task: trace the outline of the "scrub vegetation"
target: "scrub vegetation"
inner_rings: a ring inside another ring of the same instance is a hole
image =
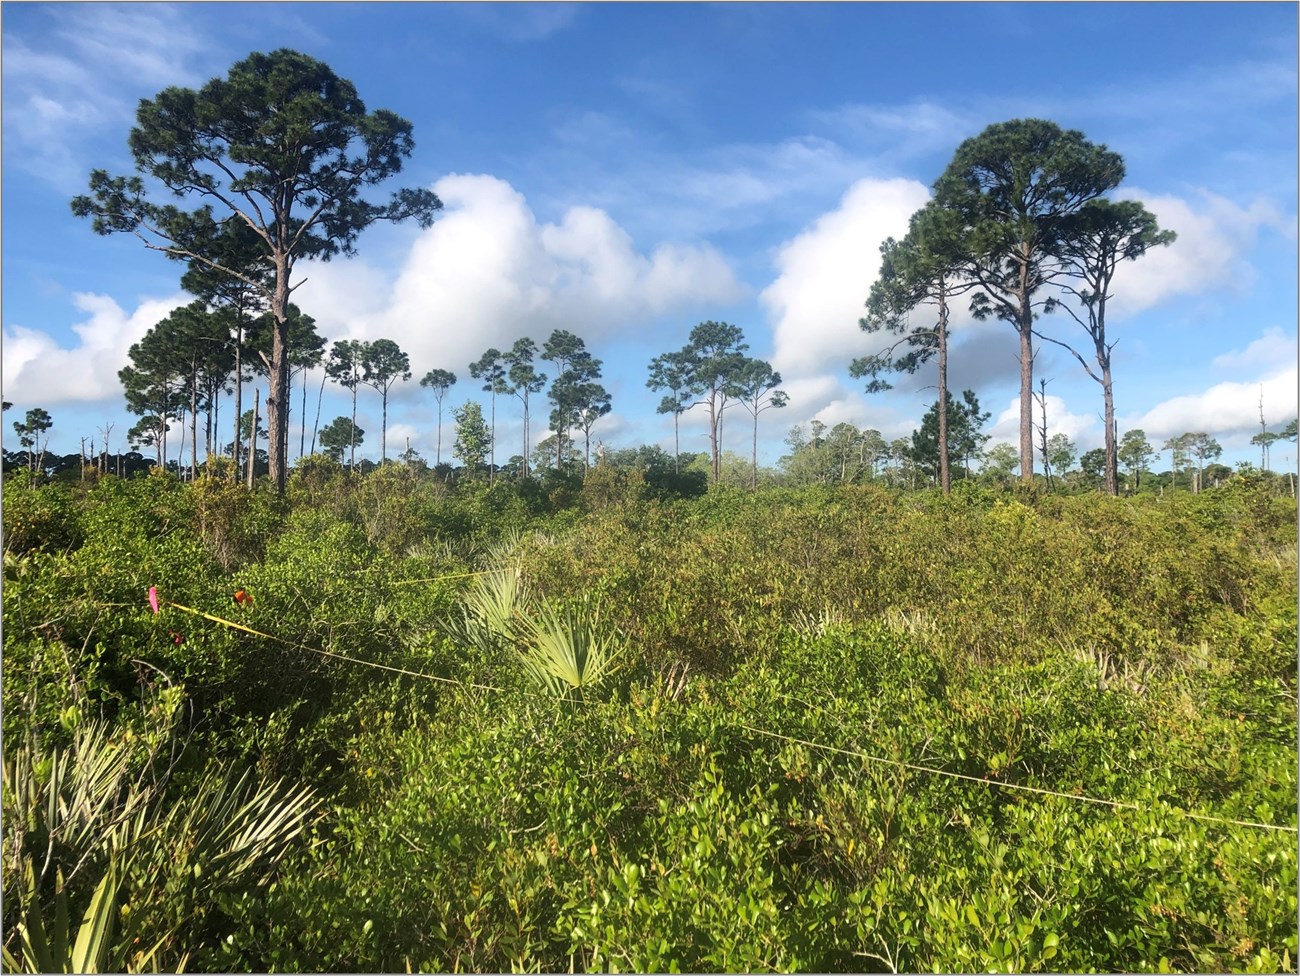
[[[1063,495],[961,480],[950,495],[860,483],[681,493],[630,465],[517,480],[446,480],[398,463],[361,476],[322,456],[298,464],[282,496],[269,481],[251,492],[218,476],[183,483],[171,474],[36,484],[17,471],[4,481],[4,923],[6,969],[355,970],[1276,971],[1296,968],[1296,504],[1246,473],[1194,495]]]

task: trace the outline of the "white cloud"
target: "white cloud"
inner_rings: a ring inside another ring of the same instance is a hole
[[[140,95],[150,95],[168,85],[197,85],[201,76],[190,66],[211,49],[185,12],[162,4],[117,6],[97,4],[47,8],[50,31],[27,36],[11,30],[4,37],[4,121],[6,157],[65,191],[83,188],[89,167],[84,164],[85,148],[110,125],[128,125]],[[125,153],[126,128],[122,128],[120,146]]]
[[[504,9],[490,5],[478,4],[465,5],[459,12],[469,21],[492,35],[511,42],[524,43],[540,41],[570,26],[576,18],[580,8],[577,4],[569,3],[516,4]]]
[[[522,336],[532,336],[540,345],[554,329],[565,328],[583,337],[591,348],[594,340],[634,327],[653,315],[692,305],[735,302],[744,292],[722,255],[709,245],[660,244],[649,256],[639,253],[630,236],[601,209],[571,207],[556,224],[539,222],[521,193],[502,180],[486,175],[451,175],[433,187],[447,207],[440,220],[416,237],[391,285],[382,273],[360,261],[332,262],[303,269],[308,281],[296,295],[299,304],[317,319],[321,333],[332,338],[391,338],[409,353],[416,378],[433,368],[448,368],[459,374],[488,347],[506,348]]]
[[[736,142],[703,148],[686,157],[666,151],[663,144],[620,116],[588,111],[562,119],[554,128],[555,148],[542,147],[534,158],[536,185],[549,186],[556,199],[571,203],[577,195],[623,215],[622,219],[658,234],[697,236],[804,220],[811,200],[819,207],[828,205],[841,190],[870,170],[861,157],[848,153],[835,141],[806,133],[771,142]],[[569,174],[562,184],[556,174]],[[575,183],[572,173],[583,174]]]
[[[836,210],[822,215],[813,224],[780,247],[776,259],[779,275],[759,296],[774,324],[774,366],[788,377],[809,377],[827,369],[842,370],[853,357],[868,353],[868,339],[857,326],[868,293],[879,269],[879,246],[888,236],[901,237],[906,231],[909,217],[928,200],[928,190],[918,181],[862,179],[848,189]]]
[[[114,66],[117,79],[153,86],[197,84],[200,79],[186,63],[190,56],[203,52],[207,47],[205,39],[196,32],[194,21],[183,10],[163,4],[143,6],[134,4],[117,5],[103,4],[59,13],[57,36],[70,50],[79,64],[89,66],[94,77],[99,78],[98,67]]]
[[[921,98],[905,104],[889,105],[852,103],[830,110],[817,110],[809,114],[812,121],[873,155],[876,159],[909,160],[938,153],[951,152],[966,134],[974,134],[979,128],[978,118],[969,112]]]
[[[1281,362],[1294,361],[1297,357],[1297,339],[1295,335],[1287,335],[1280,329],[1275,327],[1269,329],[1261,336],[1250,343],[1245,349],[1237,350],[1215,357],[1211,365],[1217,370],[1233,371],[1272,367]]]
[[[1287,233],[1295,232],[1270,201],[1256,200],[1246,207],[1204,190],[1195,202],[1175,196],[1149,194],[1133,188],[1116,193],[1117,198],[1138,199],[1157,217],[1161,228],[1175,231],[1178,237],[1170,246],[1154,248],[1134,262],[1124,262],[1117,270],[1109,310],[1117,319],[1130,316],[1177,296],[1223,289],[1242,295],[1254,279],[1254,271],[1245,258],[1261,228],[1268,227]]]
[[[407,423],[394,423],[390,420],[387,430],[387,455],[391,458],[396,457],[405,451],[408,438],[412,447],[419,451],[423,446],[423,442],[427,439],[430,445],[435,443],[436,431],[432,431],[433,437],[427,437],[428,432],[424,427],[420,427]],[[381,432],[377,424],[373,437],[368,437],[376,448],[379,444]]]
[[[673,181],[677,184],[677,193],[694,204],[712,210],[745,213],[771,204],[778,199],[800,195],[831,180],[842,185],[855,166],[835,142],[812,136],[788,138],[776,144],[732,144],[716,151],[710,167],[680,169]]]
[[[1096,415],[1070,413],[1063,398],[1048,394],[1045,398],[1048,435],[1064,434],[1083,451],[1098,445],[1102,439],[1102,425]],[[1018,396],[1009,401],[1008,407],[996,416],[993,427],[987,431],[991,437],[990,443],[1005,442],[1017,447],[1019,443],[1020,406]],[[1033,420],[1036,426],[1042,422],[1041,406],[1035,398],[1033,409]],[[1034,438],[1036,459],[1039,436],[1035,431]]]
[[[4,330],[3,383],[6,399],[16,403],[38,403],[43,406],[55,404],[98,401],[122,396],[122,389],[117,374],[127,364],[129,347],[140,340],[149,329],[189,298],[179,292],[167,298],[145,300],[130,315],[108,296],[77,292],[73,297],[74,306],[91,316],[72,328],[81,341],[73,348],[62,348],[46,333],[19,325]]]
[[[1162,402],[1141,415],[1119,419],[1120,430],[1142,428],[1153,443],[1187,432],[1204,432],[1214,436],[1246,443],[1251,435],[1259,431],[1260,399],[1262,395],[1264,415],[1271,429],[1276,429],[1297,414],[1297,368],[1293,360],[1252,381],[1218,383],[1201,393],[1178,396]]]

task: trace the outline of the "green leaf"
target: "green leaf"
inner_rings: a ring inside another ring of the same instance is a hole
[[[96,973],[104,971],[112,937],[114,919],[116,912],[116,898],[119,881],[115,859],[110,858],[109,865],[93,895],[77,935],[71,958],[71,972],[82,973]]]

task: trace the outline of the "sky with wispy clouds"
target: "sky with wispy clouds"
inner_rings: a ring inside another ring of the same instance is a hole
[[[648,360],[683,345],[698,321],[731,321],[782,374],[790,406],[762,415],[763,458],[775,462],[789,426],[815,419],[878,428],[888,439],[910,434],[935,394],[925,371],[871,397],[848,374],[849,361],[876,348],[857,325],[887,237],[900,235],[961,142],[995,121],[1038,116],[1081,131],[1124,156],[1128,175],[1116,196],[1141,200],[1179,240],[1122,269],[1111,308],[1119,429],[1142,427],[1153,442],[1197,429],[1218,437],[1229,461],[1257,459],[1260,401],[1273,430],[1297,414],[1297,16],[1294,4],[421,4],[307,3],[135,4],[3,3],[2,395],[16,406],[6,421],[40,405],[54,416],[51,449],[66,453],[111,421],[115,451],[131,424],[117,377],[130,345],[180,303],[179,267],[127,237],[100,238],[68,208],[93,168],[130,172],[127,138],[138,102],[171,85],[199,86],[251,52],[287,47],[315,56],[355,83],[368,108],[388,108],[413,122],[416,147],[401,180],[435,190],[445,207],[433,228],[376,226],[362,234],[356,259],[304,264],[296,300],[329,340],[391,338],[409,353],[415,378],[440,367],[460,376],[444,407],[485,398],[466,368],[487,349],[569,328],[602,360],[615,411],[592,430],[607,445],[672,444],[672,425],[645,384]],[[995,439],[1014,442],[1018,419],[1016,341],[1010,326],[957,316],[951,383],[977,391]],[[1102,443],[1100,389],[1066,352],[1043,344],[1036,375],[1048,380],[1048,423],[1087,450]],[[435,404],[413,379],[390,402],[388,443],[434,456]],[[379,401],[362,393],[357,424],[369,433],[362,453],[378,457]],[[521,438],[519,410],[505,401],[497,409],[501,460]],[[708,449],[698,409],[684,416],[683,449]],[[1060,313],[1042,326],[1082,348],[1083,331]],[[327,384],[322,422],[348,411],[346,394]]]

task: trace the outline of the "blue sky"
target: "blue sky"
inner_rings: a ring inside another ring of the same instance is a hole
[[[774,463],[789,425],[816,418],[878,428],[888,439],[911,433],[934,395],[925,373],[871,397],[847,374],[848,361],[873,349],[856,324],[877,269],[879,241],[900,234],[960,142],[991,123],[1019,117],[1049,118],[1123,154],[1129,171],[1118,195],[1142,199],[1179,241],[1124,269],[1111,310],[1119,430],[1142,426],[1154,442],[1191,429],[1216,435],[1228,461],[1255,459],[1260,395],[1273,430],[1297,414],[1297,7],[1284,3],[1018,4],[62,4],[3,3],[3,383],[9,421],[40,405],[54,416],[51,449],[67,453],[110,421],[114,451],[131,425],[116,376],[131,344],[185,297],[178,289],[179,266],[125,238],[99,238],[68,209],[93,168],[130,171],[126,140],[138,101],[170,85],[199,86],[254,50],[290,47],[317,57],[354,82],[369,108],[389,108],[413,122],[416,147],[401,182],[434,187],[446,206],[434,228],[375,227],[362,234],[357,259],[302,265],[297,300],[327,338],[394,339],[410,354],[415,378],[439,366],[461,377],[446,405],[484,398],[466,369],[486,348],[570,328],[602,359],[615,410],[592,433],[609,445],[672,444],[672,425],[644,384],[649,359],[683,344],[695,323],[714,318],[742,326],[752,349],[783,373],[790,406],[762,415],[762,457]],[[1012,328],[958,316],[951,382],[977,391],[996,440],[1016,441],[1018,377]],[[1066,353],[1043,346],[1035,375],[1048,379],[1049,425],[1087,449],[1101,445],[1100,390]],[[434,456],[435,403],[413,379],[389,403],[389,444]],[[516,401],[497,402],[499,461],[518,451],[521,429]],[[378,457],[379,401],[364,390],[358,408],[367,456]],[[682,449],[708,449],[701,407],[684,416]],[[349,410],[344,392],[327,385],[321,423]],[[1054,335],[1077,344],[1084,333],[1060,313],[1044,323]],[[745,453],[748,441],[733,422],[727,448]],[[1296,461],[1291,446],[1274,450],[1274,467]]]

